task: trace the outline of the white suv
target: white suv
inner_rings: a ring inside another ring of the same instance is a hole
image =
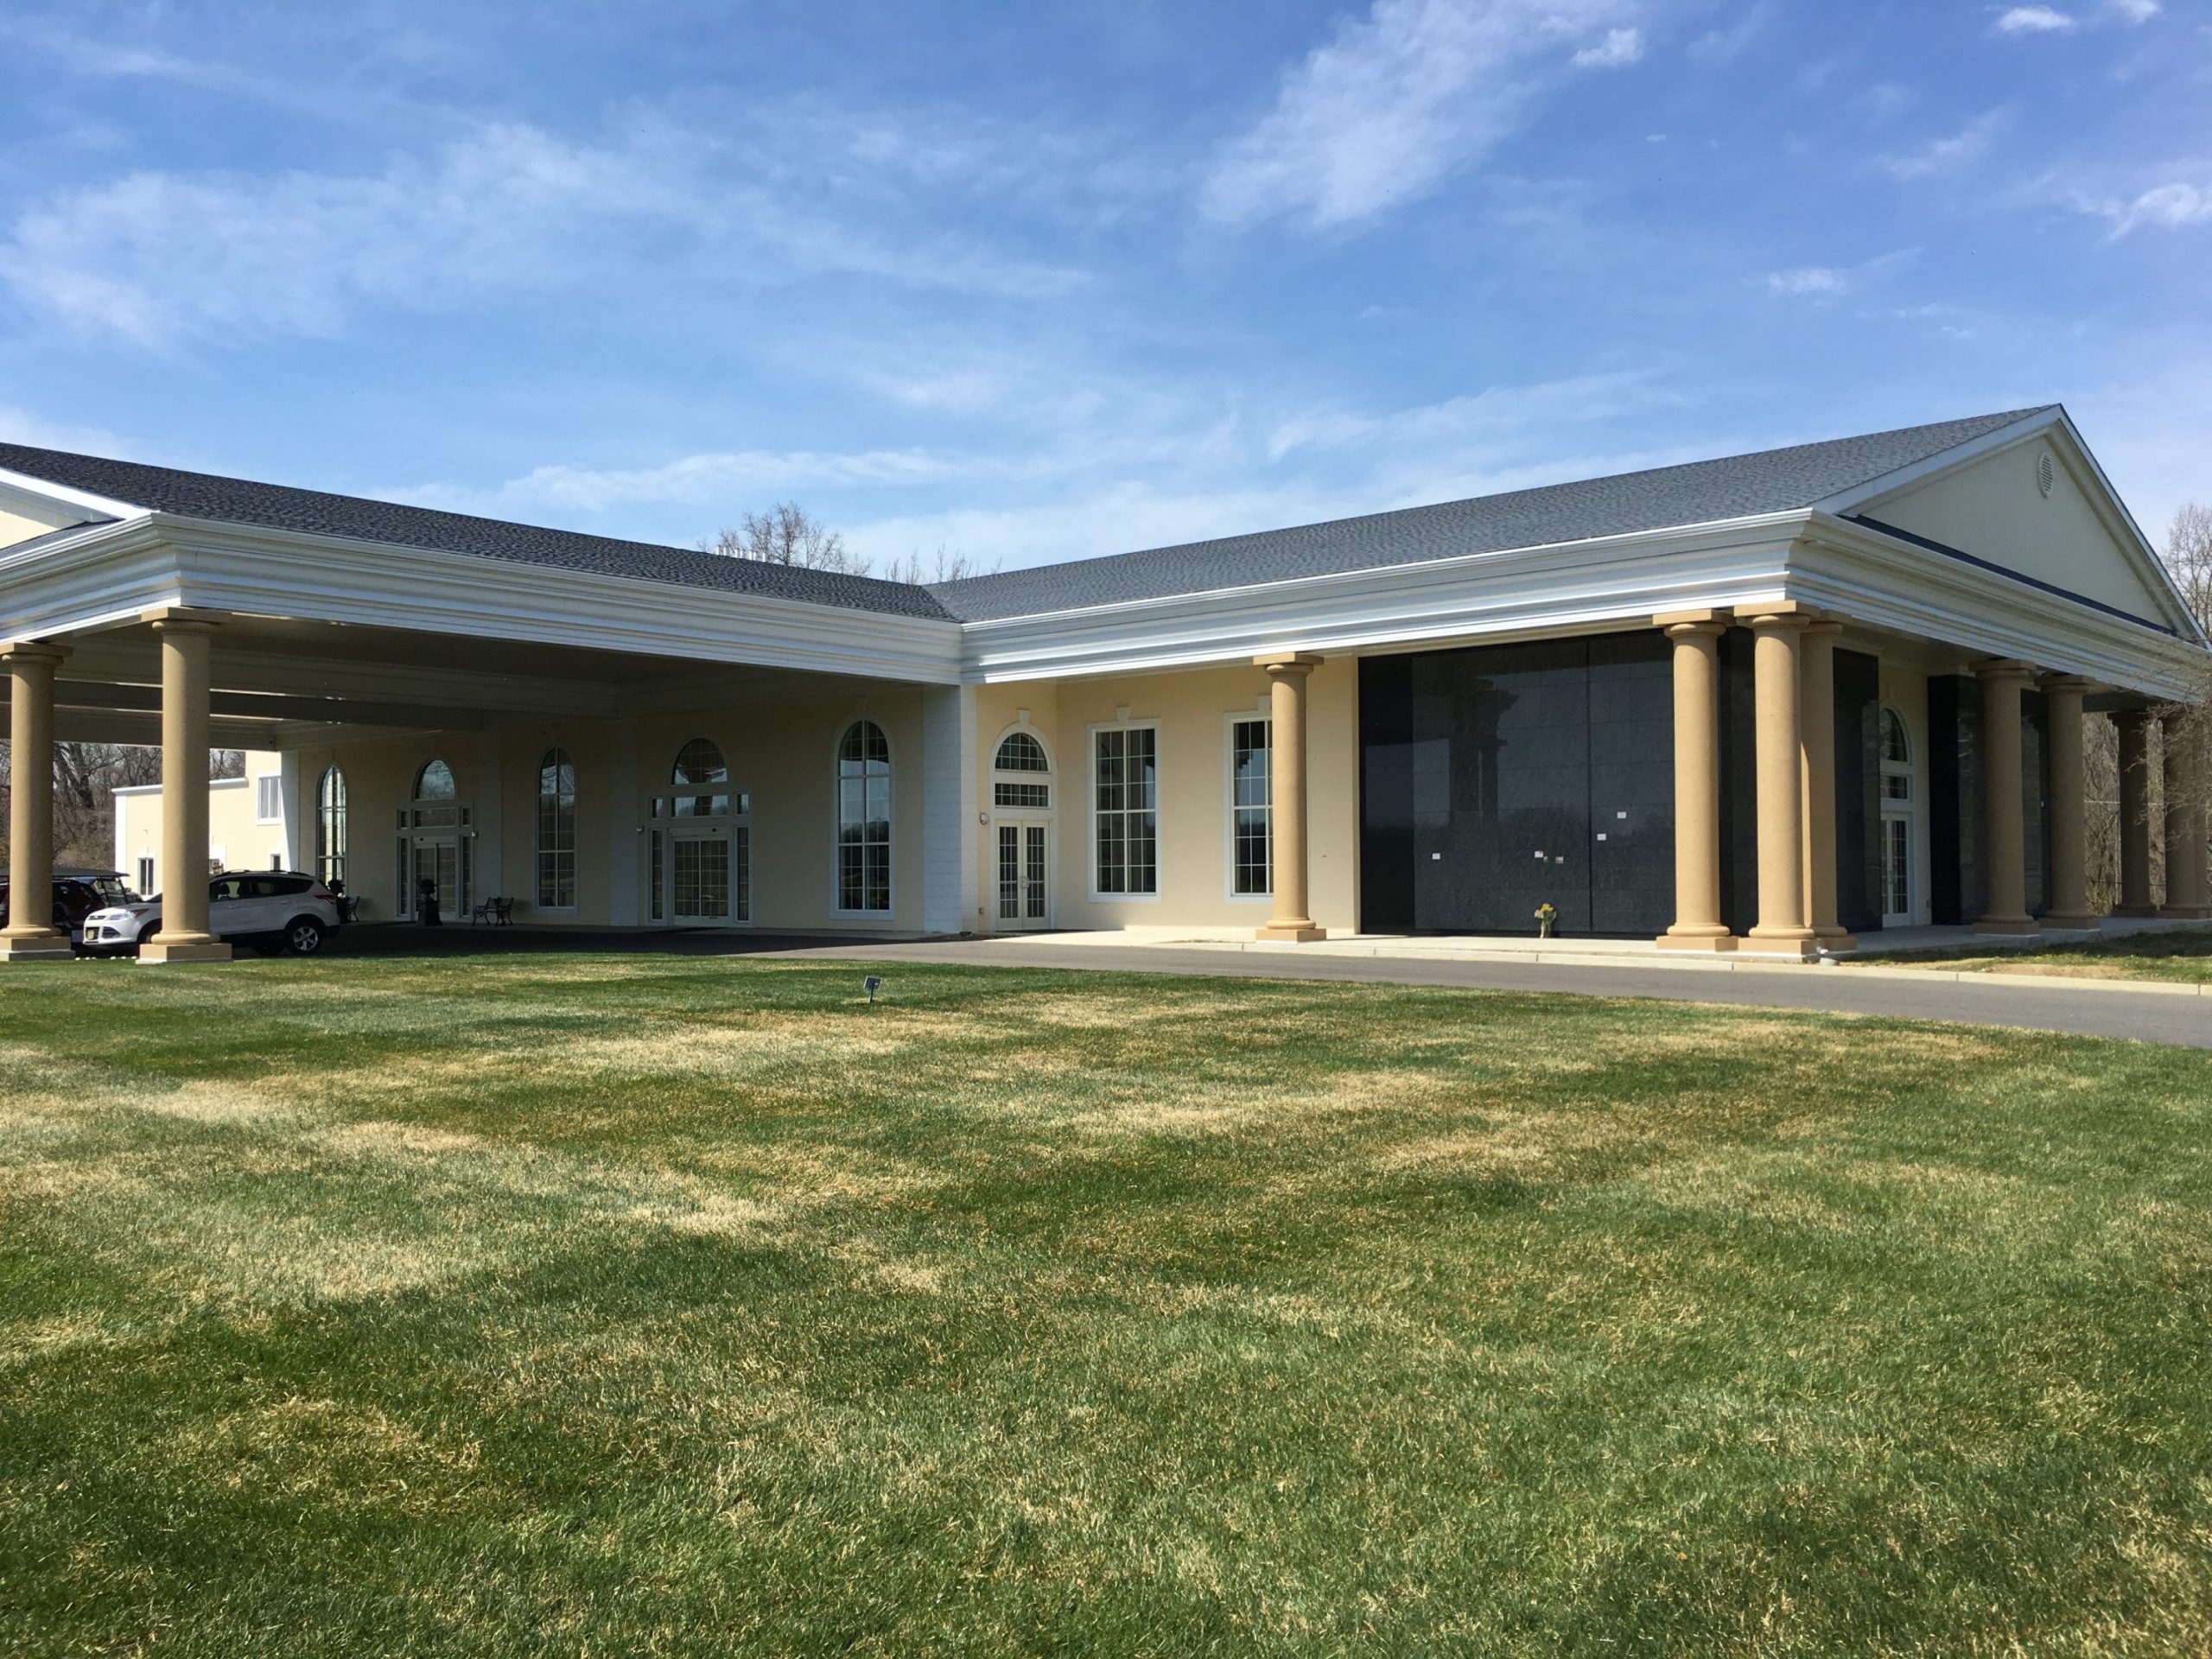
[[[323,883],[311,875],[280,871],[221,874],[210,880],[209,929],[219,940],[302,956],[314,956],[341,924],[338,902]],[[156,897],[97,911],[86,918],[81,948],[86,954],[102,956],[135,954],[142,942],[152,938],[162,925],[162,899]]]

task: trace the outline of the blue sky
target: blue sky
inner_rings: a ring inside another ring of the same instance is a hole
[[[2212,498],[2212,0],[2055,0],[2048,6],[1748,0],[1361,0],[1361,3],[691,4],[11,4],[0,70],[0,437],[687,544],[779,498],[798,499],[878,559],[945,548],[1005,569],[2035,403],[2065,401],[2154,541],[2182,500]]]

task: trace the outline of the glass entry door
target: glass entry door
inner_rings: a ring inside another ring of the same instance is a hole
[[[1048,824],[1039,822],[1001,822],[996,827],[997,921],[1000,931],[1037,930],[1050,927]]]
[[[650,827],[648,851],[648,907],[651,919],[683,925],[742,925],[750,924],[750,828],[742,817],[689,823],[663,821]]]
[[[418,834],[411,839],[412,879],[409,898],[411,908],[418,904],[425,880],[435,886],[441,918],[449,918],[466,911],[470,902],[462,843],[457,836],[425,836]]]

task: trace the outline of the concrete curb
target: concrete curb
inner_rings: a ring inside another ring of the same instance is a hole
[[[2056,990],[2212,997],[2212,985],[2050,974],[2026,974],[1957,969],[1891,968],[1839,962],[1796,962],[1736,958],[1722,953],[1709,957],[1560,951],[1454,950],[1394,950],[1383,946],[1321,945],[1261,941],[1177,940],[1171,948],[1235,953],[1251,952],[1286,957],[1376,959],[1414,963],[1433,961],[1637,970],[1655,968],[1687,973],[1745,973],[1792,976],[1824,969],[1841,969],[1852,979],[1929,983],[2005,985],[2031,989],[2044,982]],[[1170,944],[1164,940],[1122,947],[1139,950]]]

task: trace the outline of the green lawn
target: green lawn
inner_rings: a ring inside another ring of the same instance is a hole
[[[10,1653],[588,1655],[696,1652],[2202,1653],[2212,1634],[2212,1057],[2150,1046],[1766,1012],[1427,990],[897,966],[872,1011],[854,969],[701,959],[519,957],[162,969],[75,963],[0,972],[0,1649]]]
[[[2199,929],[2184,932],[2138,935],[2105,942],[2059,945],[2038,949],[1974,952],[1912,952],[1853,959],[1865,965],[1919,968],[2037,976],[2152,980],[2201,984],[2212,983],[2212,930]]]

